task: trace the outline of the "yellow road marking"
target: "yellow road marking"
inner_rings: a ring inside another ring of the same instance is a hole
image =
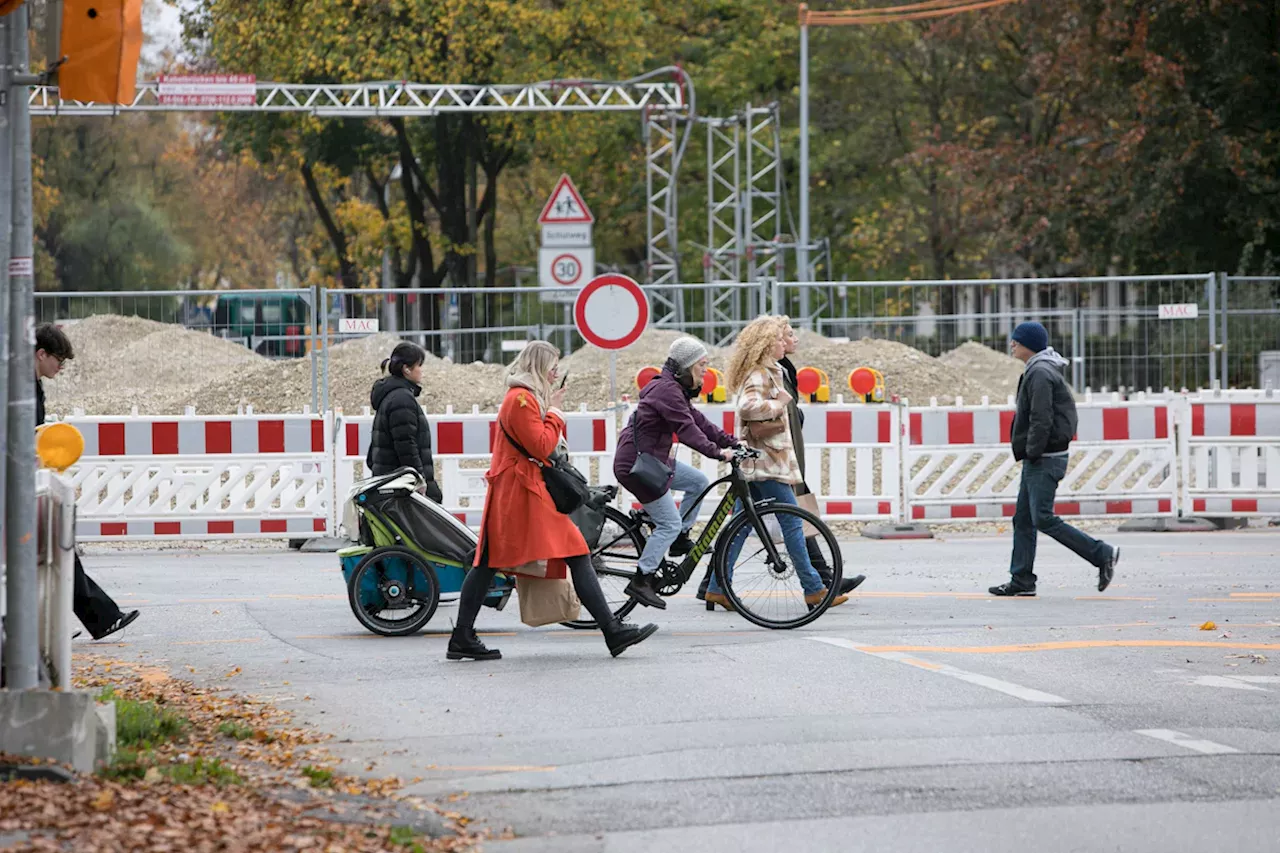
[[[1273,649],[1280,649],[1280,644],[1272,643],[1226,642],[1166,640],[1081,640],[990,646],[940,647],[912,645],[866,646],[860,650],[870,653],[916,653],[997,654],[1099,648],[1119,648],[1142,647],[1173,648]]]
[[[1145,597],[1107,596],[1099,595],[1097,596],[1078,596],[1073,600],[1082,601],[1154,601],[1158,598],[1152,597]]]
[[[1229,593],[1229,596],[1235,598],[1271,598],[1280,597],[1280,592],[1246,592],[1244,593]]]
[[[980,599],[991,598],[991,596],[980,593],[952,592],[879,592],[875,591],[861,592],[856,591],[848,593],[849,597],[856,597],[909,598],[931,598],[935,597],[952,598],[965,598]]]
[[[358,640],[393,639],[370,633],[363,634],[335,635],[297,635],[292,638],[298,640]],[[452,635],[448,633],[440,632],[425,632],[415,636],[430,639],[446,639]],[[483,632],[478,632],[479,637],[508,637],[517,636],[516,632]]]
[[[916,667],[932,671],[940,671],[943,666],[914,658],[903,658],[900,662]]]
[[[1194,597],[1186,599],[1190,602],[1215,602],[1238,603],[1267,603],[1273,599],[1267,598],[1251,598],[1229,597]]]

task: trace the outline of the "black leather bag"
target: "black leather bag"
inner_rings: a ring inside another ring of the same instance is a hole
[[[500,425],[505,437],[518,451],[540,468],[545,484],[558,512],[565,514],[571,514],[586,502],[590,494],[588,479],[561,454],[553,454],[549,462],[544,462],[531,454],[512,438],[505,428]]]
[[[657,492],[664,492],[672,475],[672,469],[652,454],[645,452],[639,452],[635,461],[629,472],[629,476],[635,485],[643,487],[646,491]]]

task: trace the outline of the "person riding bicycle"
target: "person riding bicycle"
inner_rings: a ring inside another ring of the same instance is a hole
[[[793,485],[804,482],[793,446],[788,408],[791,398],[785,389],[780,360],[784,355],[784,324],[781,318],[765,316],[752,321],[737,336],[727,378],[728,391],[736,394],[736,430],[747,445],[762,452],[760,458],[740,469],[754,500],[772,499],[779,504],[797,505]],[[816,605],[826,598],[828,589],[810,561],[802,519],[793,515],[784,515],[779,520],[786,548],[801,584],[806,604]],[[704,598],[709,605],[719,604],[729,610],[732,606],[713,575]],[[731,573],[743,543],[741,538],[730,546],[727,568]],[[831,606],[843,605],[848,596],[840,595],[833,599]]]
[[[683,444],[709,458],[730,460],[738,440],[709,421],[692,403],[700,391],[709,360],[707,346],[694,337],[680,337],[671,344],[661,373],[642,389],[634,415],[619,437],[613,471],[619,483],[636,497],[655,524],[638,562],[638,571],[626,588],[627,595],[645,605],[665,610],[666,602],[658,595],[655,574],[665,554],[681,557],[694,547],[688,533],[698,516],[698,503],[687,504],[678,511],[672,491],[680,491],[687,497],[699,496],[709,485],[708,477],[691,466],[673,459],[673,433]]]

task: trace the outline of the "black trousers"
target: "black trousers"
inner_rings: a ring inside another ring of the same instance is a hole
[[[76,616],[95,639],[101,636],[123,615],[116,603],[84,570],[78,554],[75,558],[73,590],[73,609]]]
[[[573,585],[581,602],[601,628],[612,623],[613,617],[589,556],[583,555],[566,558],[566,562]],[[487,559],[483,559],[482,565],[470,569],[465,576],[459,596],[458,615],[454,630],[457,635],[465,637],[473,631],[475,620],[492,583],[496,570],[487,567]]]

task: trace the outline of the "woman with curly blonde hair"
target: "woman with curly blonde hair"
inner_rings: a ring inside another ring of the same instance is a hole
[[[788,410],[792,397],[785,389],[780,360],[784,355],[784,334],[787,324],[782,318],[765,316],[752,321],[737,336],[729,365],[726,390],[735,394],[736,434],[749,446],[760,451],[762,455],[753,466],[741,468],[754,501],[771,499],[780,504],[797,505],[792,485],[804,482],[794,449]],[[799,516],[783,515],[780,519],[785,545],[803,589],[806,604],[817,604],[827,596],[827,589],[811,562],[805,540],[803,522]],[[730,607],[715,578],[711,577],[705,598],[708,603]],[[741,540],[733,542],[728,555],[728,566],[731,573],[743,544]],[[848,598],[842,595],[833,599],[831,607],[844,603]]]

